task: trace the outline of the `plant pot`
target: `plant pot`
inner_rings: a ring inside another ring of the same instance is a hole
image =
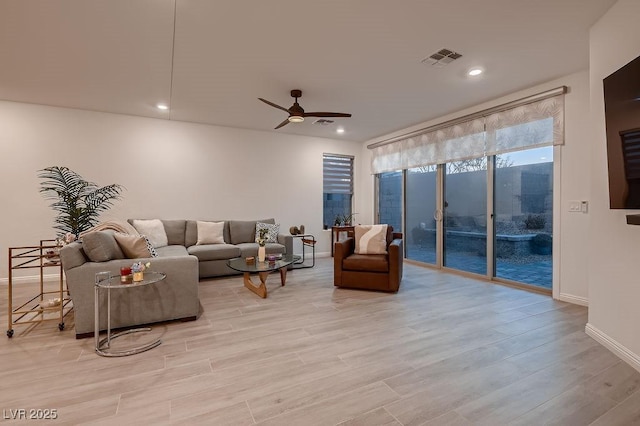
[[[266,247],[264,246],[259,246],[258,251],[258,260],[259,262],[263,262],[265,261],[266,251]]]

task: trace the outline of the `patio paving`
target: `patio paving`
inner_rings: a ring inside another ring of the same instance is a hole
[[[552,285],[552,255],[544,256],[537,255],[529,258],[501,259],[500,257],[496,262],[496,277],[550,289]],[[486,275],[486,257],[466,252],[456,252],[448,251],[445,260],[445,266],[451,268],[483,275]],[[436,259],[435,250],[414,245],[407,245],[407,258],[413,260],[431,264],[435,264]]]

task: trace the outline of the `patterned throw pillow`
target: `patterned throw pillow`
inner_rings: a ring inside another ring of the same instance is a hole
[[[387,248],[386,242],[387,232],[387,224],[381,224],[379,225],[356,225],[354,229],[355,243],[355,254],[387,254]]]
[[[147,236],[143,235],[141,236],[145,239],[147,248],[148,249],[151,256],[152,257],[158,257],[158,254],[155,248],[152,244]]]
[[[277,243],[277,238],[279,231],[280,224],[269,224],[258,222],[256,224],[256,236],[255,234],[256,239],[259,237],[261,228],[267,230],[266,238],[268,243]]]

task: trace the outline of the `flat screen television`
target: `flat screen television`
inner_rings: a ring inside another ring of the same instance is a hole
[[[640,56],[610,75],[603,80],[604,92],[608,166],[610,205],[610,209],[640,209]]]

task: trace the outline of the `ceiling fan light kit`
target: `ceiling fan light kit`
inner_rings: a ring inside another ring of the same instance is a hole
[[[351,117],[351,114],[346,113],[324,112],[305,112],[303,108],[299,105],[298,100],[302,95],[302,91],[298,89],[293,89],[290,93],[294,100],[294,104],[288,109],[262,98],[257,98],[261,101],[273,107],[284,111],[288,113],[290,116],[274,128],[278,129],[289,123],[299,123],[304,121],[305,117],[342,117],[346,118]]]

